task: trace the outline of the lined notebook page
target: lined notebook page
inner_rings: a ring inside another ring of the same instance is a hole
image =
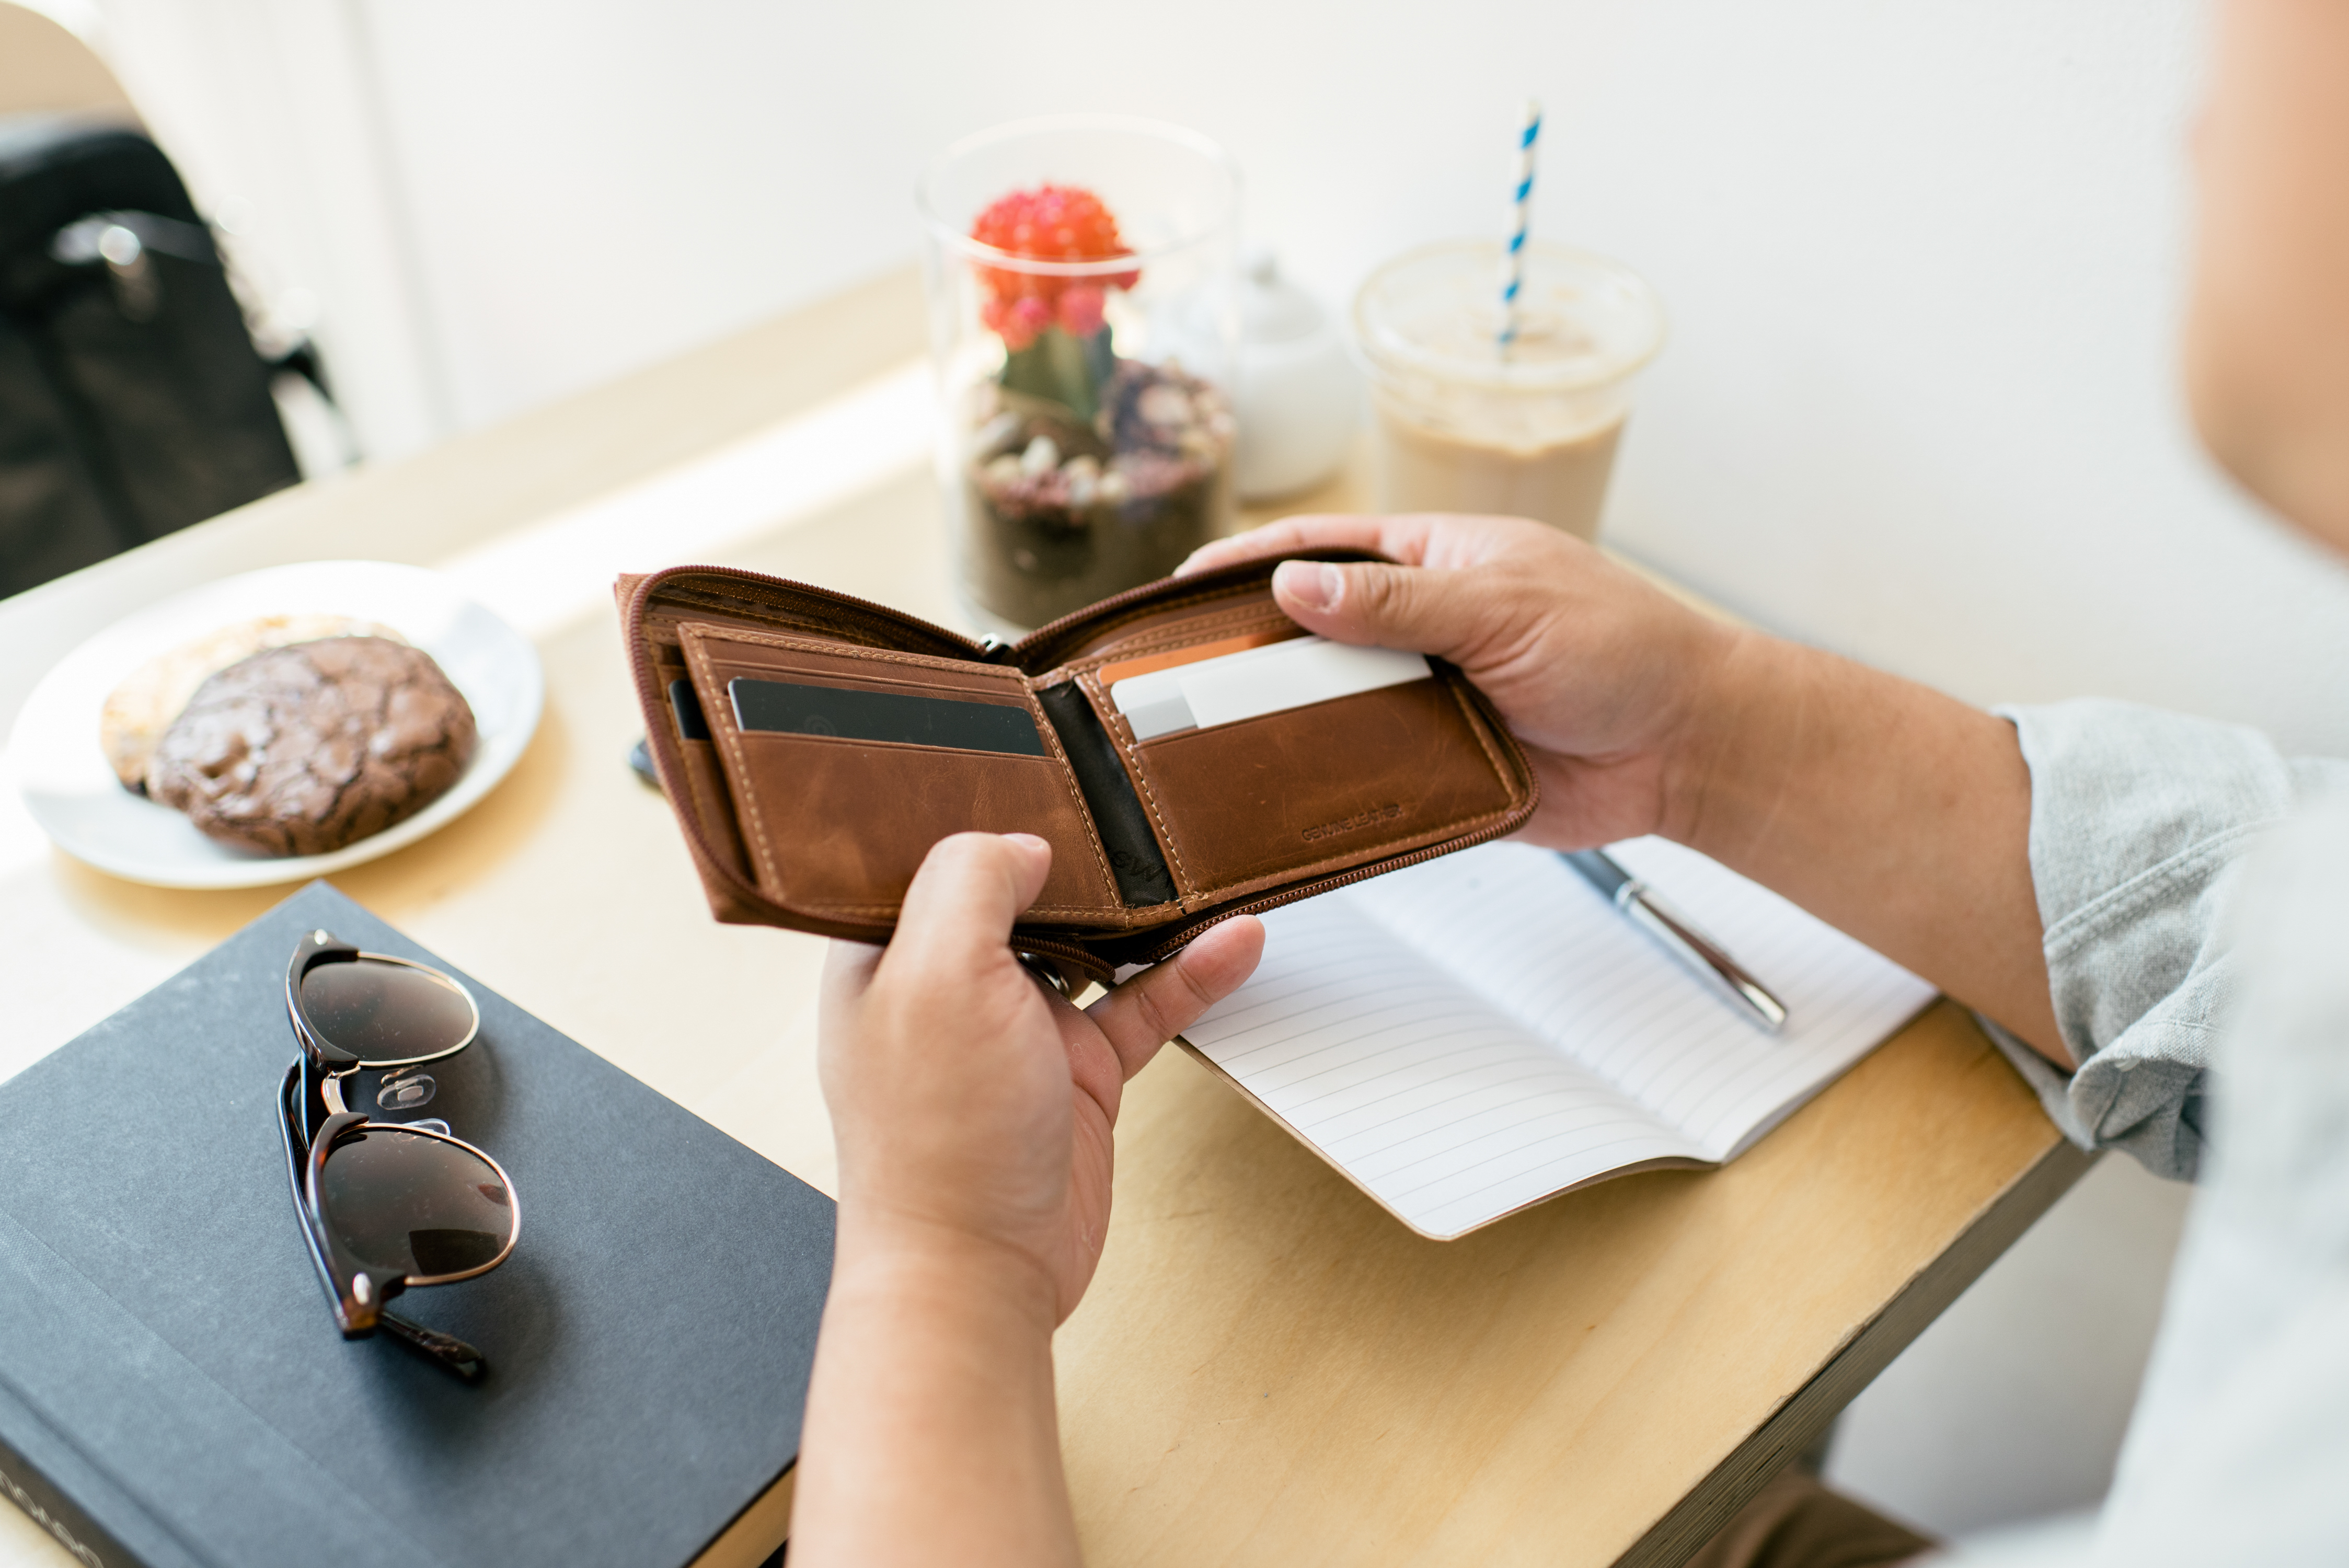
[[[1268,913],[1266,959],[1250,982],[1185,1034],[1194,1047],[1415,1231],[1448,1239],[1578,1183],[1639,1165],[1730,1159],[1857,1061],[1932,996],[1926,984],[1758,886],[1677,845],[1640,840],[1611,852],[1733,951],[1788,1005],[1788,1028],[1765,1037],[1700,985],[1550,852],[1492,844]]]

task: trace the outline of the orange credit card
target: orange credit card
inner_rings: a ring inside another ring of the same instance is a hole
[[[1119,680],[1267,645],[1307,634],[1302,627],[1294,626],[1268,629],[1197,645],[1160,652],[1103,665],[1097,674],[1104,686]]]

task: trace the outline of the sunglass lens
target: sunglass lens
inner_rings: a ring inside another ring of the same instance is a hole
[[[505,1250],[513,1234],[514,1212],[512,1198],[494,1166],[458,1144],[423,1134],[374,1125],[337,1141],[318,1177],[322,1220],[347,1250],[371,1264],[402,1271],[419,1281],[481,1268]]]
[[[303,1010],[326,1042],[362,1059],[383,1062],[422,1059],[448,1050],[463,1041],[474,1026],[474,1011],[466,995],[454,984],[424,970],[364,959],[313,966],[301,982]]]

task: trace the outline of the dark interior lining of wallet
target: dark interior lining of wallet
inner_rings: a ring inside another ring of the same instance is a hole
[[[1076,682],[1070,681],[1034,694],[1058,735],[1105,850],[1123,901],[1129,909],[1167,903],[1177,898],[1174,884],[1143,806],[1125,769],[1117,747]]]
[[[868,609],[827,598],[812,606],[799,602],[797,595],[735,580],[716,584],[697,576],[665,583],[656,598],[654,608],[682,619],[699,618],[764,629],[793,632],[886,650],[908,651],[967,661],[972,658],[973,649],[907,617],[899,617],[878,606]]]

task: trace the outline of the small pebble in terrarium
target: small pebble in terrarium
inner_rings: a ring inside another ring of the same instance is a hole
[[[979,265],[980,319],[1002,342],[1006,358],[997,377],[972,389],[965,475],[971,514],[969,576],[983,604],[1013,621],[1031,626],[1168,573],[1197,546],[1222,532],[1230,510],[1229,459],[1236,426],[1223,392],[1172,358],[1157,363],[1117,355],[1105,311],[1113,294],[1135,287],[1138,270],[1073,277]],[[1112,216],[1094,195],[1079,188],[1047,184],[1004,197],[980,214],[972,237],[1007,255],[1044,262],[1107,261],[1128,255]]]

